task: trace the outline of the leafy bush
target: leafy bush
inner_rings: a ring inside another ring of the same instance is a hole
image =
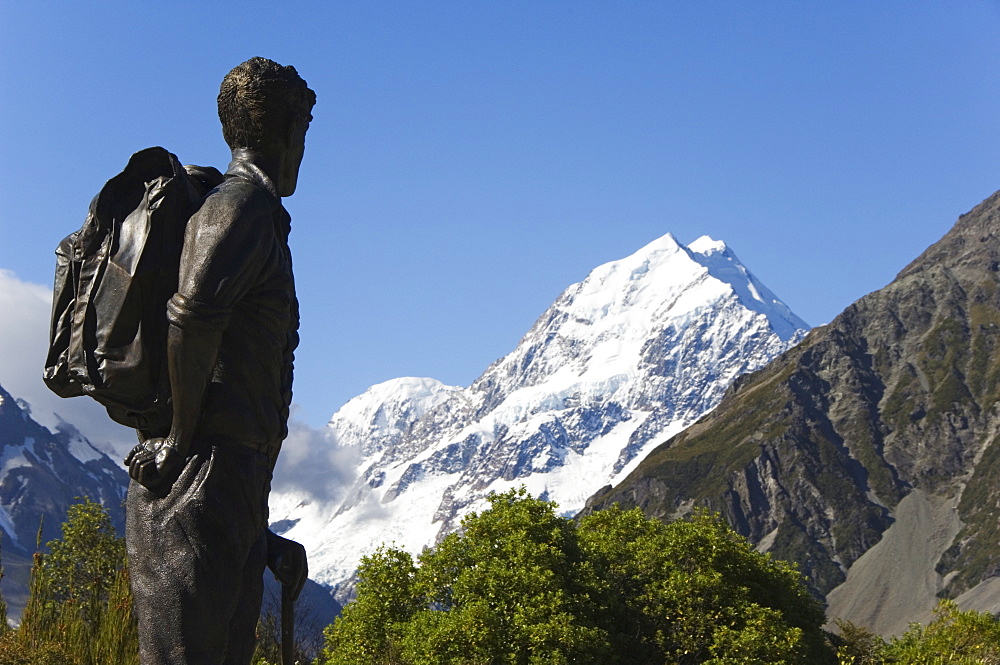
[[[62,529],[62,538],[47,543],[48,554],[36,553],[31,576],[30,596],[24,611],[20,628],[3,643],[8,647],[0,651],[0,665],[19,662],[20,654],[28,654],[30,662],[60,662],[81,665],[138,664],[138,640],[125,561],[124,543],[115,533],[106,509],[85,498],[81,503],[72,505]]]
[[[66,522],[62,526],[62,538],[46,543],[47,553],[40,558],[39,583],[48,602],[55,606],[71,606],[78,608],[88,622],[96,622],[108,603],[112,591],[126,565],[125,545],[123,539],[117,536],[107,511],[100,504],[86,499],[68,507]]]
[[[69,507],[66,521],[62,527],[62,537],[46,544],[47,553],[37,552],[32,570],[29,597],[18,630],[5,630],[6,620],[0,623],[0,665],[138,665],[138,635],[129,583],[124,542],[115,532],[107,512],[100,504],[84,499]],[[274,636],[277,631],[277,619],[272,616],[262,618],[259,643],[253,661],[255,665],[266,665],[280,662],[280,647]],[[0,596],[0,616],[5,617],[5,604]]]
[[[830,661],[831,655],[821,628],[825,620],[821,605],[810,596],[799,573],[789,565],[756,552],[746,540],[734,532],[716,515],[697,511],[688,519],[666,524],[646,518],[638,508],[625,512],[615,507],[586,516],[579,525],[580,536],[604,590],[603,607],[611,625],[615,652],[623,663],[706,663],[751,662],[784,663]]]
[[[357,598],[326,631],[326,647],[318,661],[321,665],[543,664],[588,663],[641,665],[645,663],[835,663],[821,628],[824,618],[821,606],[807,592],[796,570],[757,552],[716,517],[703,512],[669,525],[648,519],[637,509],[625,512],[616,508],[591,514],[578,524],[557,515],[552,504],[529,497],[523,489],[490,496],[490,509],[463,519],[462,528],[414,560],[406,551],[384,547],[361,562]]]
[[[845,644],[838,649],[841,665],[1000,665],[1000,620],[987,613],[960,610],[954,601],[945,599],[940,601],[935,611],[935,617],[926,627],[914,623],[906,633],[887,642],[865,630],[848,623],[840,623],[841,639]]]
[[[934,619],[926,626],[914,625],[903,635],[890,641],[885,650],[886,662],[893,662],[926,665],[947,664],[960,665],[1000,665],[1000,621],[988,614],[971,611],[961,611],[952,600],[941,600],[936,609]]]

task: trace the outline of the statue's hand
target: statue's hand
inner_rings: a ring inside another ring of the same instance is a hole
[[[297,598],[306,581],[308,574],[307,556],[304,548],[300,543],[281,537],[268,530],[267,535],[267,546],[268,550],[267,565],[273,573],[278,581],[284,585],[291,587],[293,600]]]
[[[175,443],[170,437],[148,439],[134,447],[125,458],[124,463],[128,466],[130,477],[158,496],[165,496],[183,468],[185,459],[179,452]]]

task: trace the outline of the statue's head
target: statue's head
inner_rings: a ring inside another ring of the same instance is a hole
[[[316,99],[315,94],[292,66],[282,66],[269,59],[254,57],[231,70],[223,80],[218,97],[218,109],[225,139],[231,149],[248,148],[273,156],[286,157],[275,152],[292,150],[291,160],[294,164],[291,186],[292,192],[304,143],[305,131],[311,118],[311,111]]]

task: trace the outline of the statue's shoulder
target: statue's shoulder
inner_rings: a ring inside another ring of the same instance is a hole
[[[212,189],[207,195],[200,209],[192,218],[192,222],[198,224],[209,223],[213,224],[246,223],[255,218],[268,216],[275,206],[268,196],[251,182],[239,177],[227,177],[223,182]]]

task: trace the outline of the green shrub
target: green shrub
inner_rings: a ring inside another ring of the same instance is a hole
[[[580,663],[642,665],[646,663],[809,663],[836,662],[821,629],[824,619],[821,606],[807,592],[800,575],[788,565],[758,553],[717,517],[704,512],[668,525],[647,518],[637,509],[625,512],[615,508],[594,513],[577,524],[556,514],[553,504],[529,497],[523,489],[489,496],[490,509],[463,519],[462,528],[414,561],[406,551],[384,547],[361,562],[357,598],[326,631],[326,647],[317,662],[323,665],[545,664]]]
[[[1000,665],[1000,621],[989,614],[972,611],[961,611],[953,601],[945,599],[940,601],[935,611],[935,618],[926,626],[914,625],[903,635],[890,641],[884,650],[886,662],[912,665]]]
[[[62,525],[62,538],[47,543],[48,553],[36,553],[31,575],[30,596],[23,613],[20,628],[11,636],[12,652],[34,653],[40,663],[51,654],[62,653],[66,662],[81,665],[138,665],[138,638],[126,568],[124,542],[116,535],[107,512],[100,504],[86,499],[69,507],[66,523]]]
[[[906,633],[887,642],[868,631],[847,622],[838,623],[842,645],[838,650],[841,665],[1000,665],[1000,621],[990,614],[971,611],[961,611],[953,600],[940,600],[935,612],[935,617],[927,626],[913,624]]]

